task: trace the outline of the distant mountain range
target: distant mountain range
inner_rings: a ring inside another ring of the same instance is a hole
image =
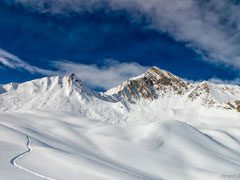
[[[194,109],[198,108],[211,109],[220,109],[240,112],[240,87],[234,85],[216,84],[205,81],[196,83],[192,83],[174,75],[168,71],[162,70],[154,66],[141,75],[130,79],[122,83],[118,86],[104,92],[97,92],[89,88],[77,77],[73,74],[66,76],[47,77],[18,84],[12,83],[4,85],[0,85],[0,111],[10,111],[24,112],[32,110],[57,110],[78,113],[89,118],[113,121],[118,121],[122,119],[127,120],[131,113],[140,113],[150,112],[153,114],[158,114],[158,110],[164,108],[169,109]]]

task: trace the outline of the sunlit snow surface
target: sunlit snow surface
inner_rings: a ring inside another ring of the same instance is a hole
[[[157,180],[165,179],[170,180],[203,180],[223,179],[229,176],[234,177],[240,175],[240,124],[239,113],[231,111],[221,110],[203,110],[159,109],[159,118],[148,120],[146,112],[142,119],[131,119],[131,121],[118,123],[109,123],[83,117],[76,114],[60,112],[34,111],[26,113],[0,113],[0,180],[39,180],[43,179],[56,180]]]

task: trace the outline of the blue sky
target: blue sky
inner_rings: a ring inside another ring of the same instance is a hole
[[[239,6],[235,1],[220,5],[205,3],[197,4],[198,0],[183,0],[181,4],[174,4],[175,0],[155,5],[156,1],[150,0],[149,5],[156,8],[149,10],[143,2],[134,0],[130,3],[117,0],[113,2],[111,0],[101,1],[95,0],[90,4],[83,0],[75,1],[71,0],[55,1],[41,1],[29,0],[9,1],[0,1],[0,84],[12,82],[22,82],[46,76],[59,75],[75,72],[87,84],[96,89],[106,89],[112,87],[129,78],[142,73],[148,68],[153,65],[171,72],[183,78],[196,81],[209,79],[215,82],[222,82],[239,84],[239,75],[240,63],[239,54],[240,50],[238,25],[240,24],[237,20],[239,13],[235,12]],[[229,12],[225,14],[220,13],[221,8],[228,8]],[[208,14],[209,19],[203,18],[200,14]],[[174,12],[169,13],[169,8]],[[195,12],[191,11],[196,8]]]

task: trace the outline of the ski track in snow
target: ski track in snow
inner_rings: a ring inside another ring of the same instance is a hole
[[[18,159],[20,159],[24,156],[25,156],[31,152],[32,150],[31,145],[30,147],[31,140],[29,136],[27,135],[26,134],[27,139],[27,143],[26,145],[28,149],[22,153],[16,156],[10,161],[12,165],[13,165],[18,168],[25,171],[26,172],[38,177],[48,180],[56,180],[58,179],[54,179],[40,174],[36,172],[30,170],[24,167],[23,167],[17,163]]]

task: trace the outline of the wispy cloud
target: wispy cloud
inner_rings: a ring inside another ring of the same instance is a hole
[[[75,73],[80,79],[84,81],[84,83],[93,88],[109,89],[132,77],[139,75],[146,71],[148,68],[147,66],[143,66],[137,63],[133,62],[125,62],[121,63],[116,60],[105,60],[103,65],[99,67],[95,64],[86,65],[86,64],[75,63],[70,61],[58,61],[50,62],[49,66],[50,65],[57,70],[49,70],[40,68],[29,64],[25,61],[14,55],[0,48],[0,63],[6,67],[13,69],[20,70],[24,70],[34,74],[36,73],[48,76],[59,75],[67,75],[71,73]]]
[[[34,66],[33,66],[22,60],[16,56],[0,48],[0,62],[3,66],[0,65],[0,69],[11,68],[11,69],[22,70],[28,71],[28,72],[33,74],[37,73],[45,76],[64,75],[68,75],[74,73],[87,85],[92,88],[103,89],[107,90],[108,89],[118,85],[130,78],[137,76],[145,72],[149,67],[147,66],[143,66],[135,62],[120,62],[116,60],[110,59],[102,61],[104,62],[100,67],[95,64],[85,64],[77,63],[69,61],[55,61],[49,62],[52,67],[57,70],[50,70],[44,69]],[[215,77],[208,80],[213,83],[220,84],[227,84],[240,85],[240,78],[236,78],[231,80],[223,80]],[[199,82],[201,81],[196,81],[186,80],[192,82]]]
[[[93,13],[100,9],[105,9],[106,13],[110,15],[114,11],[125,11],[129,16],[132,21],[139,21],[143,17],[147,18],[149,22],[149,28],[153,28],[161,32],[167,33],[175,39],[175,40],[185,42],[188,47],[192,48],[197,52],[203,55],[205,60],[217,63],[223,63],[240,69],[240,4],[235,0],[183,0],[131,0],[40,0],[14,0],[10,1],[6,0],[4,1],[10,4],[16,3],[20,4],[29,9],[42,13],[46,13],[54,15],[65,15],[67,16],[73,13],[82,13],[87,11]]]
[[[124,81],[128,80],[130,78],[141,74],[145,72],[149,67],[140,65],[140,64],[134,62],[122,63],[118,62],[120,61],[112,60],[105,60],[105,62],[103,66],[99,67],[97,65],[93,64],[90,65],[75,63],[67,61],[63,62],[57,61],[58,62],[53,62],[53,66],[57,68],[61,73],[65,74],[69,74],[73,72],[89,86],[94,88],[98,87],[96,88],[108,89],[118,85]]]
[[[36,67],[29,64],[25,61],[22,60],[16,56],[2,49],[0,49],[0,63],[6,67],[13,69],[16,69],[25,70],[33,74],[36,73],[42,74],[45,75],[54,75],[57,73],[49,70],[48,70]]]
[[[231,80],[224,80],[217,78],[212,78],[207,81],[209,81],[216,84],[229,84],[236,85],[240,85],[240,78],[236,78]]]

